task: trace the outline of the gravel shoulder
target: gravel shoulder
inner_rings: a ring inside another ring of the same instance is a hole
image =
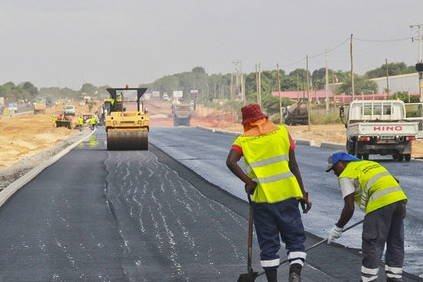
[[[80,140],[84,137],[89,135],[91,132],[90,130],[86,130],[81,132],[77,131],[72,132],[66,139],[58,141],[47,148],[39,151],[34,152],[23,157],[18,159],[18,161],[11,166],[0,168],[0,191],[5,188],[18,179],[40,164],[44,161],[54,156],[71,145]]]

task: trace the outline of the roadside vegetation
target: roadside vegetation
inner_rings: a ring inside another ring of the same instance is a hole
[[[139,87],[147,87],[149,93],[156,91],[171,94],[175,90],[183,91],[185,100],[194,100],[198,104],[223,110],[227,109],[238,112],[244,103],[256,102],[258,94],[258,74],[255,72],[247,74],[207,74],[203,67],[194,67],[191,71],[165,76],[153,82],[139,85]],[[307,91],[307,81],[309,81],[309,91],[324,89],[326,81],[326,68],[321,68],[310,72],[300,68],[288,73],[283,70],[266,70],[261,72],[260,79],[261,106],[271,116],[280,114],[280,106],[286,107],[296,102],[286,98],[280,99],[271,95],[271,91]],[[84,83],[78,91],[67,88],[51,87],[38,88],[30,82],[24,82],[17,84],[8,82],[0,86],[0,97],[4,97],[5,103],[21,101],[29,103],[42,99],[48,102],[53,102],[61,99],[78,101],[86,94],[100,101],[108,97],[106,89],[109,85],[95,86],[89,83]],[[408,66],[404,63],[391,63],[369,71],[362,75],[354,74],[355,93],[361,93],[368,94],[377,92],[377,84],[369,79],[388,75],[390,76],[413,73],[417,72],[413,66]],[[350,72],[329,69],[328,84],[341,83],[335,90],[335,94],[352,95]],[[325,105],[312,105],[311,123],[318,124],[338,123],[339,119],[336,112],[328,114],[324,111],[318,110]],[[394,93],[392,98],[401,99],[407,102],[418,102],[418,97],[411,97],[405,93]],[[240,96],[244,87],[245,98]],[[189,94],[192,90],[197,90],[197,94]],[[244,86],[238,81],[245,80]]]

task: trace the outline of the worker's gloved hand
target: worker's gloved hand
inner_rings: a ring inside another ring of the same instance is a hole
[[[245,192],[250,195],[253,195],[256,187],[257,185],[257,183],[253,181],[250,182],[245,184]]]
[[[330,230],[329,234],[328,241],[327,241],[329,245],[333,240],[340,238],[342,234],[343,230],[343,228],[341,228],[336,225]]]
[[[312,203],[308,196],[308,193],[304,193],[306,194],[302,197],[304,198],[299,199],[299,201],[301,205],[303,212],[303,213],[307,213],[311,208],[312,207]]]

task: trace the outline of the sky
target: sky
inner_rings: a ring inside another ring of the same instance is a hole
[[[418,25],[422,25],[421,32],[423,36],[423,0],[400,1],[396,0],[259,0],[71,0],[0,0],[0,85],[10,81],[16,84],[28,81],[39,87],[67,87],[78,91],[84,83],[91,83],[96,86],[136,87],[140,84],[150,83],[164,76],[184,72],[189,72],[195,67],[203,67],[209,75],[233,73],[238,69],[244,73],[254,72],[259,64],[261,70],[274,70],[278,67],[288,73],[298,68],[313,70],[327,67],[334,70],[351,71],[350,49],[352,45],[353,67],[355,73],[362,75],[367,71],[391,62],[403,62],[409,65],[415,65],[419,59]]]

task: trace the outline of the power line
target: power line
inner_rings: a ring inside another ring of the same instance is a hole
[[[360,38],[354,37],[354,40],[363,42],[378,43],[392,43],[391,48],[395,43],[407,41],[413,38],[409,37],[400,38],[388,39],[370,39]],[[337,45],[331,48],[327,49],[327,51],[323,51],[320,53],[313,55],[309,56],[309,59],[314,59],[320,57],[326,56],[326,55],[331,53],[336,50],[350,41],[350,38],[348,38],[343,41]],[[305,62],[305,58],[302,58],[298,60],[290,63],[279,65],[279,67],[285,68],[297,65]],[[364,53],[368,51],[362,51],[361,50],[360,53]],[[375,48],[379,49],[379,46]],[[374,47],[371,48],[374,49]]]
[[[411,39],[410,37],[405,38],[391,39],[384,39],[380,40],[374,39],[365,39],[354,37],[354,40],[366,42],[374,42],[385,43],[389,43],[403,41],[407,41]]]

